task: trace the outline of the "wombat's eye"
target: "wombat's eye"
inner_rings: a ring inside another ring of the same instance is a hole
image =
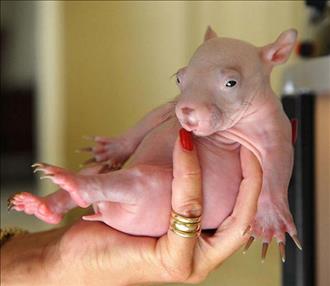
[[[177,75],[176,80],[177,84],[180,84],[181,82],[178,76]]]
[[[226,82],[225,86],[228,87],[233,87],[238,83],[234,80],[230,80]]]

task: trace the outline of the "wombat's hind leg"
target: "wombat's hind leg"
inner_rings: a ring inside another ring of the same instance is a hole
[[[90,175],[78,174],[72,172],[64,169],[43,163],[39,163],[35,165],[39,171],[43,171],[47,177],[64,190],[68,192],[75,203],[82,207],[86,207],[94,203],[108,201],[133,205],[137,204],[146,198],[145,194],[152,195],[156,194],[155,189],[170,190],[171,184],[172,169],[160,166],[146,165],[140,165],[103,174]]]
[[[79,188],[82,175],[76,174],[65,169],[44,163],[37,163],[31,166],[35,168],[35,172],[40,171],[44,172],[45,176],[40,177],[40,179],[46,178],[52,180],[56,184],[69,193],[73,201],[79,206],[84,208],[89,206],[90,204],[84,201],[78,193]]]
[[[58,224],[62,219],[62,213],[58,213],[53,210],[49,205],[46,198],[39,197],[30,193],[22,192],[15,195],[8,200],[8,210],[13,209],[17,211],[21,211],[27,214],[36,216],[36,217],[45,222],[51,224]]]

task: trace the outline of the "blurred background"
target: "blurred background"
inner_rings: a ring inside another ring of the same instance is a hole
[[[329,248],[324,237],[329,237],[329,180],[329,132],[329,57],[329,3],[325,1],[156,1],[107,1],[1,1],[1,226],[14,225],[38,231],[52,227],[32,217],[13,212],[8,214],[6,210],[6,201],[10,194],[21,191],[28,191],[44,195],[56,189],[49,183],[38,183],[32,174],[30,166],[34,161],[44,161],[77,170],[80,163],[87,159],[85,155],[74,153],[75,149],[91,144],[81,139],[85,135],[98,135],[113,136],[119,134],[131,126],[149,110],[173,98],[179,92],[171,75],[186,64],[197,47],[201,44],[207,25],[211,25],[218,35],[236,38],[261,46],[274,41],[281,32],[289,28],[298,29],[300,44],[288,64],[275,68],[272,79],[273,87],[278,95],[289,94],[296,95],[299,89],[307,90],[297,72],[302,64],[321,59],[323,71],[314,66],[313,73],[317,80],[315,91],[321,94],[322,99],[316,102],[317,115],[322,125],[316,128],[318,140],[324,151],[318,151],[320,160],[315,163],[322,176],[317,177],[318,195],[316,199],[316,226],[315,235],[318,239],[323,236],[323,240],[316,244],[316,284],[298,284],[303,285],[329,285],[329,255]],[[237,253],[200,285],[282,285],[282,268],[275,242],[269,251],[266,263],[260,264],[260,243],[256,243],[246,255]],[[328,79],[320,80],[319,74]]]

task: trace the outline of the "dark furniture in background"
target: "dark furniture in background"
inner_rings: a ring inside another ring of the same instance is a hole
[[[34,113],[35,115],[34,89],[29,87],[23,88],[7,88],[2,85],[1,88],[1,111],[0,115],[1,123],[0,127],[1,141],[1,180],[2,184],[5,183],[28,181],[32,180],[33,178],[30,166],[34,161],[35,157],[35,122]]]
[[[303,251],[298,250],[290,238],[287,239],[286,250],[287,257],[282,270],[282,286],[312,286],[316,285],[316,260],[315,237],[315,193],[314,150],[314,105],[316,97],[312,94],[302,94],[294,96],[292,95],[282,97],[282,101],[284,109],[290,119],[298,119],[297,140],[295,144],[295,150],[294,169],[289,188],[289,199],[290,209],[294,217],[298,231],[298,235],[303,245]]]

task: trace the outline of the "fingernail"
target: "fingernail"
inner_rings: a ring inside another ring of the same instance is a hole
[[[181,128],[179,132],[180,137],[180,141],[183,148],[188,151],[192,151],[193,149],[192,135],[191,132],[186,131],[185,129]]]

